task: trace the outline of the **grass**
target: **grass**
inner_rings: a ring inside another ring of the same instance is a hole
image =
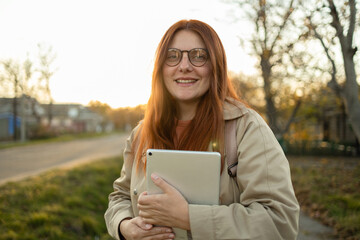
[[[122,162],[122,158],[118,157],[98,161],[70,170],[54,170],[41,175],[18,182],[12,183],[8,183],[0,187],[0,239],[25,239],[23,240],[60,239],[64,240],[71,239],[112,239],[108,236],[103,216],[106,209],[108,201],[107,197],[112,190],[112,183],[119,175]]]
[[[334,228],[338,239],[360,239],[360,159],[342,158],[331,159],[325,158],[318,158],[317,164],[307,164],[298,159],[293,161],[289,157],[292,173],[292,178],[296,194],[302,209],[304,211],[312,217],[320,220],[324,223]],[[354,162],[348,165],[349,160]]]
[[[88,133],[70,134],[66,134],[55,137],[43,139],[33,140],[23,142],[17,141],[19,142],[6,142],[0,143],[0,150],[2,149],[15,147],[31,145],[38,144],[54,142],[61,142],[70,141],[78,139],[85,139],[89,138],[106,136],[110,134],[113,134],[114,132],[110,133]]]
[[[69,170],[56,170],[47,172],[41,175],[18,182],[8,183],[0,187],[0,239],[28,240],[73,239],[94,239],[109,240],[103,217],[108,201],[107,196],[112,190],[112,183],[119,175],[122,161],[120,157],[101,160]],[[360,159],[352,165],[347,165],[348,159],[340,159],[330,160],[326,158],[312,160],[311,164],[303,160],[308,158],[293,159],[289,157],[295,191],[303,211],[307,212],[312,217],[317,218],[336,229],[338,239],[346,239],[350,240],[360,239]]]

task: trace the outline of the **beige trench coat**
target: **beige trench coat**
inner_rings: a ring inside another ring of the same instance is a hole
[[[241,103],[228,98],[224,105],[224,120],[237,119],[237,152],[238,156],[237,177],[232,179],[227,173],[227,166],[226,159],[221,176],[220,193],[220,206],[214,206],[189,204],[189,213],[192,239],[202,239],[206,240],[219,239],[284,239],[288,240],[296,239],[298,230],[299,206],[292,185],[288,161],[272,132],[264,120],[253,110],[246,107]],[[137,127],[133,131],[127,141],[124,153],[124,163],[120,177],[114,183],[114,192],[109,195],[109,205],[105,215],[106,224],[110,235],[119,240],[118,225],[125,218],[131,218],[138,215],[137,200],[139,194],[145,190],[145,184],[143,172],[135,173],[134,158],[131,147]]]

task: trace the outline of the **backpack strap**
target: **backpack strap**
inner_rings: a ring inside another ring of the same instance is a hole
[[[227,159],[228,166],[227,170],[230,177],[236,177],[237,167],[238,163],[236,137],[236,119],[232,119],[232,120],[225,121],[225,148]]]

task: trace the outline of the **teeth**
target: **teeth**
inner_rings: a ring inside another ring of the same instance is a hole
[[[197,81],[195,80],[182,80],[180,79],[175,81],[178,83],[191,83]]]

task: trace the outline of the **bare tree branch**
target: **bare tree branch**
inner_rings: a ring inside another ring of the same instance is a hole
[[[336,94],[340,96],[341,94],[341,88],[337,81],[336,75],[337,73],[337,68],[334,60],[331,56],[329,52],[329,47],[327,47],[324,41],[322,36],[317,32],[316,26],[312,23],[311,16],[308,16],[307,18],[309,22],[309,26],[310,31],[313,31],[314,35],[320,42],[324,50],[326,55],[332,66],[331,80],[328,82],[328,86],[333,89],[336,93]]]
[[[276,36],[273,41],[270,48],[270,52],[272,52],[274,47],[279,39],[282,33],[283,30],[284,32],[285,27],[290,16],[293,11],[293,5],[294,1],[292,0],[291,1],[287,10],[285,14],[285,16],[283,16],[283,22],[281,26],[280,26]]]
[[[349,26],[348,32],[347,35],[348,46],[352,46],[354,32],[355,30],[356,17],[356,13],[355,0],[349,0],[350,13]],[[354,53],[355,55],[355,52]]]

